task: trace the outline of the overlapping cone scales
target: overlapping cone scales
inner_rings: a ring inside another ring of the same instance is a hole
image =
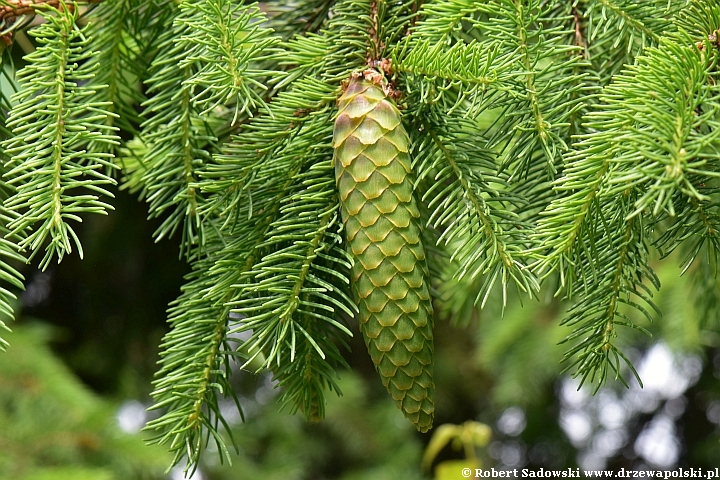
[[[334,129],[335,169],[347,242],[355,261],[352,273],[354,293],[358,302],[360,327],[369,351],[384,384],[405,415],[423,432],[432,426],[434,407],[432,369],[433,361],[432,314],[425,254],[418,226],[419,211],[413,193],[407,134],[401,124],[399,112],[377,85],[362,79],[352,80],[339,102],[339,112]]]

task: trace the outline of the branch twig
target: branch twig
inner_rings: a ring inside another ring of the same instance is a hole
[[[0,21],[19,16],[34,13],[36,9],[42,5],[49,5],[57,8],[62,2],[62,0],[5,0],[1,6],[0,4]],[[86,3],[97,3],[103,0],[86,0]]]

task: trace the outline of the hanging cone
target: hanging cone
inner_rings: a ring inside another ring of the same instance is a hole
[[[366,72],[365,77],[355,75],[338,101],[339,110],[334,129],[335,169],[347,244],[354,259],[352,273],[353,289],[359,309],[359,324],[368,349],[385,386],[407,418],[423,433],[431,428],[434,414],[432,369],[433,363],[432,314],[424,247],[420,238],[419,211],[413,195],[411,164],[408,152],[409,138],[401,123],[400,113],[384,92],[377,73]]]

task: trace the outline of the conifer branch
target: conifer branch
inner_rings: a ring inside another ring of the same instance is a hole
[[[108,116],[106,125],[119,127],[121,131],[138,136],[141,119],[136,107],[145,101],[141,88],[141,79],[146,78],[153,54],[150,50],[152,45],[160,37],[155,35],[168,9],[164,4],[165,0],[106,0],[92,10],[92,19],[89,23],[89,34],[93,38],[90,48],[97,53],[89,59],[88,65],[97,64],[97,74],[89,81],[89,85],[107,85],[107,88],[98,89],[96,98],[109,102],[108,111],[117,115]]]
[[[578,258],[567,257],[582,230],[595,222],[595,217],[587,217],[588,213],[599,213],[592,206],[600,190],[606,190],[606,195],[617,195],[626,189],[653,182],[649,187],[643,187],[632,216],[650,207],[655,216],[665,209],[674,216],[673,203],[679,195],[705,200],[698,192],[698,184],[718,176],[711,160],[717,158],[718,150],[714,145],[718,134],[715,117],[719,89],[712,80],[716,57],[707,57],[705,52],[697,48],[689,36],[682,36],[680,40],[668,40],[639,59],[637,66],[630,67],[600,96],[601,102],[586,118],[586,125],[593,133],[579,136],[574,152],[566,157],[564,175],[556,184],[556,191],[568,192],[549,206],[535,236],[539,244],[552,247],[549,256],[539,264],[545,268],[555,261],[562,261],[566,264],[561,270],[568,271],[568,266],[579,262]],[[661,73],[669,68],[678,68],[688,73],[680,79]],[[688,179],[695,178],[695,185]],[[677,97],[677,101],[668,100]]]
[[[577,5],[582,9],[585,20],[588,56],[599,76],[602,84],[607,84],[613,75],[619,72],[626,66],[632,64],[634,59],[643,52],[645,47],[656,45],[664,33],[674,29],[673,19],[686,5],[685,0],[651,0],[643,2],[636,2],[629,0],[584,0]]]
[[[586,53],[587,43],[585,37],[583,25],[583,19],[577,5],[573,5],[571,9],[572,19],[573,17],[574,35],[574,44],[579,47],[583,49],[582,55],[584,59],[588,53]]]
[[[616,121],[628,121],[628,127],[618,141],[620,157],[608,181],[610,192],[636,185],[646,192],[638,198],[633,216],[648,208],[656,217],[662,209],[674,216],[673,198],[675,192],[705,201],[688,177],[693,174],[703,178],[719,175],[712,162],[720,158],[720,149],[714,146],[720,133],[714,105],[720,100],[720,90],[713,85],[715,66],[718,60],[717,52],[702,50],[692,45],[682,46],[669,41],[660,48],[648,50],[648,56],[644,56],[608,89],[608,96],[614,96],[608,108],[613,108]],[[654,71],[676,69],[684,72],[682,78],[675,76],[669,77],[646,73],[649,61],[653,63]]]
[[[20,290],[24,289],[24,277],[15,265],[28,262],[19,251],[18,242],[24,237],[17,234],[13,235],[7,227],[9,223],[17,218],[17,214],[0,205],[0,279],[4,283],[0,287],[0,333],[11,331],[4,320],[14,320],[13,300],[17,299],[16,294],[8,287],[14,287]],[[5,182],[0,182],[0,199],[7,199],[11,190]],[[4,352],[10,344],[0,335],[0,352]],[[4,157],[0,151],[0,156]]]
[[[43,245],[46,238],[51,237],[40,265],[45,269],[55,254],[59,260],[76,245],[82,257],[82,248],[75,232],[66,219],[80,221],[79,213],[89,212],[105,214],[112,207],[91,193],[71,195],[70,190],[81,188],[110,197],[114,196],[103,187],[116,182],[102,172],[104,168],[115,168],[110,160],[112,155],[101,150],[85,151],[90,143],[107,147],[117,143],[117,138],[109,127],[101,123],[111,114],[105,109],[109,103],[92,99],[96,91],[80,83],[95,75],[96,68],[80,71],[77,66],[92,54],[87,48],[89,42],[84,33],[75,26],[77,15],[66,8],[59,10],[48,6],[47,23],[31,32],[42,46],[26,57],[28,64],[18,75],[25,88],[13,97],[16,103],[11,112],[7,125],[12,131],[14,136],[4,142],[5,153],[12,159],[5,165],[11,169],[4,174],[16,191],[5,202],[6,207],[19,215],[8,224],[11,236],[26,231],[39,222],[43,224],[18,242],[21,249],[30,248],[32,257]],[[35,128],[40,125],[44,127],[39,133]]]
[[[415,36],[433,44],[442,45],[452,45],[459,41],[460,43],[467,37],[462,24],[463,20],[473,25],[475,22],[473,16],[478,12],[485,10],[482,3],[469,0],[445,0],[438,2],[427,3],[423,5],[418,14],[420,21],[411,29],[411,33]]]
[[[476,149],[473,153],[467,147],[469,138],[478,139],[478,133],[471,124],[457,117],[451,117],[440,121],[438,126],[424,121],[420,130],[428,140],[419,140],[415,152],[418,181],[422,184],[424,179],[429,185],[422,197],[431,212],[428,223],[441,231],[438,242],[448,246],[451,252],[450,261],[458,261],[455,279],[483,277],[483,282],[475,302],[484,305],[495,282],[500,280],[505,300],[507,284],[512,279],[523,292],[532,293],[539,288],[537,282],[526,270],[522,253],[527,245],[527,239],[522,228],[523,221],[513,211],[524,201],[508,192],[507,177],[495,173],[495,156],[492,151]]]
[[[397,72],[427,77],[439,77],[450,81],[452,85],[471,85],[486,86],[499,83],[501,86],[503,80],[507,80],[507,72],[510,66],[509,58],[500,56],[498,50],[491,45],[474,42],[466,45],[462,44],[456,44],[449,48],[440,43],[435,43],[422,39],[412,42],[412,36],[401,50],[397,52],[393,58],[393,69]],[[435,89],[438,94],[450,86],[445,85]]]
[[[183,27],[183,32],[176,41],[183,47],[184,55],[179,60],[179,67],[196,66],[191,77],[184,81],[184,87],[190,90],[193,104],[202,116],[221,105],[234,105],[233,124],[237,121],[239,115],[245,112],[250,113],[260,108],[267,108],[261,94],[269,88],[265,84],[270,79],[276,82],[280,80],[281,72],[256,68],[263,62],[279,53],[277,46],[280,39],[272,34],[271,30],[260,25],[267,19],[256,6],[245,6],[226,0],[185,0],[180,6],[182,14],[176,19],[176,25]]]
[[[680,31],[662,39],[657,48],[651,48],[604,90],[597,105],[586,120],[591,133],[580,136],[574,153],[566,159],[565,173],[554,188],[571,193],[552,201],[538,227],[538,244],[551,248],[548,256],[540,262],[541,268],[558,266],[563,283],[582,292],[582,298],[571,310],[566,323],[578,326],[567,339],[581,339],[566,355],[566,359],[579,355],[572,364],[583,381],[598,381],[598,389],[612,372],[619,377],[621,354],[611,342],[617,324],[638,328],[617,306],[623,302],[652,320],[644,304],[656,309],[650,299],[651,292],[643,283],[643,278],[659,289],[659,282],[647,264],[649,228],[644,219],[661,231],[665,222],[671,224],[654,244],[666,254],[691,237],[694,241],[682,265],[686,270],[697,256],[706,239],[714,249],[716,202],[709,199],[716,193],[718,151],[715,121],[719,107],[716,82],[717,53],[695,43],[693,36],[704,32]],[[670,70],[686,72],[681,76],[669,74]],[[714,12],[716,23],[720,24],[719,9]],[[680,213],[676,222],[666,222]]]
[[[228,213],[234,210],[245,195],[260,171],[271,172],[281,176],[286,175],[289,167],[285,162],[289,157],[287,147],[297,136],[305,124],[315,122],[318,117],[326,118],[335,99],[335,89],[314,78],[304,78],[293,83],[293,88],[280,92],[270,106],[271,114],[258,117],[244,126],[243,130],[223,147],[223,151],[213,157],[213,162],[207,165],[201,173],[201,181],[196,184],[203,192],[212,194],[202,213],[207,214],[217,210],[222,218],[226,219],[223,228],[235,217]],[[299,145],[306,148],[304,143]]]
[[[623,362],[628,365],[641,384],[641,380],[629,361],[613,343],[617,335],[616,326],[625,326],[649,333],[645,329],[635,323],[619,309],[621,304],[627,304],[643,314],[648,321],[652,322],[652,316],[639,300],[659,314],[651,299],[652,291],[642,283],[646,279],[658,290],[660,286],[659,281],[647,264],[648,250],[644,236],[645,227],[638,216],[627,220],[627,214],[632,206],[632,199],[626,195],[620,202],[607,201],[602,208],[604,219],[603,235],[595,242],[593,251],[597,264],[603,266],[596,276],[587,276],[584,283],[585,288],[583,296],[570,310],[567,317],[562,323],[576,328],[563,342],[578,341],[565,354],[563,362],[576,357],[566,368],[565,372],[574,368],[573,376],[582,378],[580,384],[596,382],[595,391],[605,384],[611,375],[626,384],[621,371]]]
[[[204,254],[196,260],[182,294],[171,307],[169,318],[172,328],[163,341],[161,357],[162,369],[158,372],[153,395],[155,403],[152,409],[168,409],[164,415],[148,424],[147,428],[159,433],[152,441],[161,444],[169,442],[171,450],[175,453],[174,464],[180,462],[188,451],[186,470],[194,470],[210,436],[218,443],[218,451],[231,463],[227,448],[217,426],[224,422],[219,412],[218,401],[219,395],[235,397],[229,382],[231,360],[239,356],[231,347],[228,335],[230,314],[229,302],[237,298],[242,284],[263,250],[262,241],[279,211],[280,200],[285,196],[292,183],[277,177],[268,177],[253,192],[257,212],[234,225],[236,230],[225,232],[230,238],[214,236],[208,238]],[[216,227],[209,232],[221,232]]]
[[[392,51],[392,46],[403,40],[407,36],[410,29],[417,17],[419,8],[423,5],[423,0],[405,0],[397,1],[377,0],[378,19],[377,36],[379,40],[379,48],[377,56],[373,59],[382,61],[382,59],[388,57],[388,52]]]
[[[685,254],[681,263],[681,274],[685,274],[698,257],[702,258],[704,264],[715,263],[716,256],[720,254],[720,209],[718,181],[693,175],[690,181],[697,186],[699,192],[705,200],[700,200],[694,197],[679,196],[676,216],[662,215],[657,219],[657,230],[664,232],[655,240],[654,245],[662,257],[668,257],[677,247],[686,244],[683,250]]]
[[[14,287],[22,291],[24,278],[14,264],[27,262],[19,252],[18,241],[22,239],[22,235],[7,235],[11,232],[6,228],[8,223],[17,217],[17,214],[7,209],[0,202],[0,278],[4,283],[0,287],[0,332],[11,332],[4,320],[10,320],[14,319],[13,301],[17,298],[15,294],[9,287]],[[11,108],[11,101],[8,95],[0,92],[0,138],[6,139],[12,135],[6,128],[7,121],[6,114]],[[5,201],[12,192],[12,188],[8,186],[6,182],[0,180],[0,201]],[[0,172],[5,172],[4,165],[8,159],[0,142]],[[8,59],[8,52],[2,51],[0,55],[0,66],[4,67]],[[0,352],[5,351],[9,344],[0,334]],[[4,75],[8,77],[8,70],[3,68]]]
[[[279,34],[283,39],[287,40],[291,39],[294,35],[306,35],[319,32],[318,31],[328,19],[329,14],[334,2],[329,0],[294,1],[290,2],[282,0],[274,0],[266,3],[266,7],[268,15],[269,26]]]
[[[707,330],[716,331],[720,320],[720,282],[717,277],[720,252],[714,239],[711,243],[703,243],[704,247],[697,252],[693,244],[687,256],[695,259],[688,269],[691,281],[691,288],[697,312],[700,318],[700,325]]]
[[[149,218],[169,213],[155,233],[156,241],[172,236],[178,228],[182,227],[181,252],[188,254],[194,246],[203,243],[204,232],[199,210],[203,200],[199,192],[191,185],[196,181],[197,171],[210,158],[203,146],[214,141],[214,137],[200,118],[193,105],[191,91],[182,83],[193,75],[193,65],[186,65],[178,69],[178,64],[184,56],[184,45],[175,42],[176,36],[181,35],[185,27],[176,25],[166,30],[159,44],[159,52],[152,65],[147,94],[151,96],[145,104],[147,108],[143,115],[146,119],[142,125],[147,151],[143,160],[145,172],[142,179],[144,195],[149,203]]]
[[[592,86],[584,85],[585,73],[581,71],[582,59],[575,45],[561,43],[568,36],[564,25],[544,25],[545,20],[551,17],[553,5],[543,5],[540,1],[524,2],[502,0],[487,6],[495,20],[490,28],[492,37],[503,53],[514,58],[513,71],[521,73],[515,77],[510,92],[494,100],[493,107],[502,108],[504,112],[490,141],[492,147],[504,146],[503,168],[510,168],[514,183],[522,179],[523,190],[530,191],[540,183],[554,179],[562,153],[568,149],[571,118],[578,110],[582,110],[593,92]],[[515,132],[511,141],[504,132]]]
[[[169,448],[175,455],[173,464],[179,463],[187,455],[187,471],[195,468],[207,441],[211,436],[216,442],[220,453],[231,463],[227,448],[217,426],[221,423],[230,431],[219,412],[218,401],[219,395],[235,397],[229,381],[232,351],[228,343],[227,334],[230,309],[222,304],[228,297],[205,299],[203,294],[213,286],[216,277],[206,272],[222,254],[209,248],[212,253],[205,259],[197,261],[182,294],[169,311],[169,320],[172,328],[162,342],[161,365],[153,394],[155,403],[151,409],[168,409],[164,415],[148,423],[147,429],[159,432],[150,442],[162,444],[169,443]],[[222,242],[213,242],[217,249]]]
[[[623,23],[627,24],[634,29],[653,40],[657,41],[659,38],[659,33],[646,26],[642,19],[641,20],[640,15],[634,15],[632,14],[643,11],[636,7],[634,13],[630,7],[629,9],[627,4],[621,5],[614,0],[596,0],[596,3],[600,5],[604,11],[609,12],[617,18],[618,23]]]
[[[330,133],[325,126],[316,125],[314,144],[321,148],[309,150],[310,156],[301,160],[302,169],[295,177],[294,192],[283,200],[279,217],[272,225],[263,243],[266,254],[253,265],[239,299],[231,303],[234,312],[245,317],[240,327],[232,332],[251,331],[253,336],[247,341],[249,349],[264,352],[265,364],[285,388],[282,399],[292,412],[301,409],[309,418],[319,418],[324,412],[324,389],[337,390],[333,365],[346,365],[332,339],[337,338],[343,344],[340,335],[353,335],[339,320],[339,314],[351,316],[356,308],[347,293],[349,260],[341,245],[342,239],[336,232],[339,221],[336,194],[325,187],[335,184],[332,169],[327,157]]]

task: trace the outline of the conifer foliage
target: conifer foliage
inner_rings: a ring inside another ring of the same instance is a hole
[[[153,397],[160,416],[147,426],[191,471],[210,440],[229,461],[219,400],[234,395],[229,379],[233,363],[272,372],[287,408],[315,421],[323,418],[326,393],[336,390],[349,335],[361,331],[383,382],[406,416],[423,432],[432,427],[432,334],[433,306],[452,285],[475,285],[476,304],[484,307],[492,291],[512,288],[532,298],[546,279],[573,303],[566,317],[568,370],[597,389],[613,378],[623,379],[622,327],[641,329],[653,316],[652,294],[660,285],[650,265],[651,255],[684,251],[683,269],[701,285],[714,285],[720,239],[720,77],[720,4],[703,0],[291,0],[269,0],[260,4],[235,0],[0,0],[2,68],[0,107],[2,178],[0,185],[0,311],[12,318],[12,297],[22,285],[21,265],[41,252],[40,269],[82,247],[74,225],[88,215],[112,210],[112,184],[136,193],[149,204],[149,216],[162,218],[156,240],[178,242],[192,269],[177,301],[171,305]],[[698,301],[706,312],[716,312],[716,288],[698,288]],[[27,34],[37,47],[20,59],[19,45],[28,45]]]

